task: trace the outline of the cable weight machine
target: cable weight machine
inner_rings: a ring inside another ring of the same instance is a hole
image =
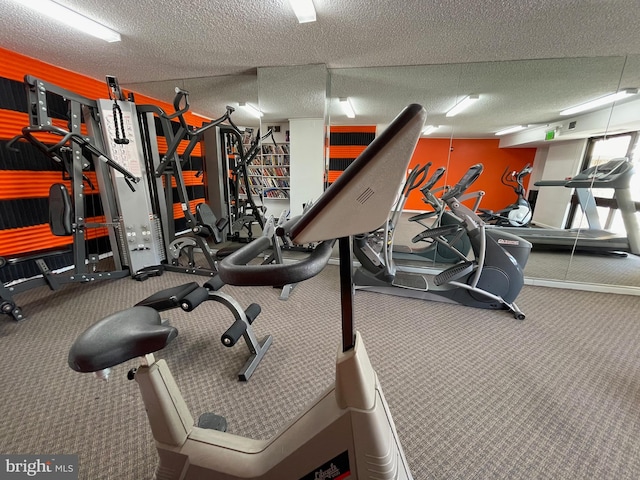
[[[0,287],[0,311],[20,321],[24,316],[12,295],[43,285],[55,290],[68,283],[86,283],[109,279],[158,273],[157,267],[162,263],[164,256],[156,224],[158,216],[151,209],[146,183],[139,181],[146,176],[141,158],[140,139],[133,120],[136,116],[134,103],[123,100],[116,83],[108,86],[120,96],[109,100],[93,100],[27,74],[25,81],[28,103],[29,125],[23,128],[21,133],[8,142],[7,147],[15,150],[16,142],[28,142],[62,168],[64,180],[70,180],[70,191],[63,182],[51,185],[49,197],[49,226],[54,236],[72,236],[72,260],[69,270],[58,272],[51,265],[60,252],[39,252],[29,255],[6,259],[5,263],[18,263],[26,259],[33,260],[39,271],[38,275],[27,278],[17,278]],[[87,252],[85,241],[87,229],[107,228],[108,248],[112,253],[113,267],[107,271],[97,271],[99,256]],[[101,205],[106,221],[97,223],[87,221],[85,184],[95,188],[84,172],[92,167],[95,171]],[[59,127],[60,123],[49,115],[48,96],[52,94],[62,97],[67,105],[68,128]],[[51,142],[52,136],[60,137],[59,141]]]

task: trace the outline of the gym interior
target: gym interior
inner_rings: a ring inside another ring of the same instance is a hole
[[[634,479],[640,477],[640,269],[640,46],[637,41],[638,9],[632,0],[607,2],[484,2],[460,8],[459,2],[333,2],[313,0],[311,17],[296,11],[299,1],[175,3],[164,0],[113,3],[61,1],[36,7],[11,0],[2,0],[0,39],[0,378],[1,382],[0,478],[147,479],[292,479],[332,478],[439,479],[501,478]],[[77,29],[87,18],[101,23],[84,32]],[[63,6],[62,20],[48,16]]]

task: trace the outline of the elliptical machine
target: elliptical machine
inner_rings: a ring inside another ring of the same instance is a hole
[[[436,196],[436,192],[441,190],[446,192],[448,187],[442,187],[434,189],[435,184],[441,179],[445,172],[444,166],[436,169],[429,179],[422,183],[432,163],[428,162],[424,167],[417,166],[408,177],[403,190],[403,194],[396,204],[387,228],[396,228],[406,202],[411,192],[419,187],[423,197],[423,201],[433,210],[411,216],[408,220],[422,225],[425,229],[411,239],[412,245],[399,245],[394,242],[393,247],[393,256],[394,260],[426,261],[436,263],[455,263],[466,259],[471,252],[471,244],[459,218],[446,208],[446,204]],[[460,203],[474,198],[473,211],[476,211],[483,196],[483,190],[463,195],[459,199]],[[425,221],[432,221],[430,225]]]
[[[532,170],[532,166],[529,163],[518,172],[513,171],[509,172],[509,167],[506,168],[501,177],[501,183],[513,189],[517,197],[516,202],[499,211],[495,212],[488,210],[481,210],[481,217],[486,223],[498,226],[503,226],[524,227],[528,226],[532,218],[532,212],[531,205],[525,197],[525,191],[523,182],[524,178],[530,174]]]
[[[154,359],[153,353],[163,348],[177,336],[177,329],[161,323],[158,312],[148,307],[136,307],[113,314],[88,329],[74,342],[69,354],[69,367],[80,372],[99,372],[136,357],[143,357],[142,365],[130,375],[139,384],[158,452],[159,464],[155,478],[189,480],[212,478],[219,480],[255,479],[260,480],[350,478],[364,480],[408,480],[412,479],[388,406],[368,357],[360,334],[354,330],[351,235],[371,230],[384,222],[423,128],[426,112],[420,105],[413,104],[405,108],[303,215],[287,224],[281,233],[287,234],[296,245],[321,241],[306,259],[297,263],[277,265],[245,265],[271,244],[268,237],[258,238],[225,258],[219,265],[219,275],[224,282],[236,285],[273,285],[299,282],[318,274],[329,261],[336,238],[339,238],[342,321],[342,345],[337,355],[335,384],[326,390],[313,404],[270,440],[253,440],[213,429],[196,427],[165,361]]]
[[[485,229],[485,224],[475,212],[457,199],[479,176],[484,168],[481,164],[476,164],[469,169],[456,185],[443,195],[442,199],[456,217],[460,218],[471,243],[474,258],[457,263],[432,277],[422,268],[398,266],[393,262],[393,236],[377,250],[367,243],[368,234],[355,236],[354,252],[361,265],[354,274],[354,281],[357,289],[435,301],[445,301],[484,309],[509,309],[516,319],[522,320],[526,317],[514,302],[524,283],[523,269],[526,264],[532,244],[514,235],[497,229]],[[434,229],[433,235],[441,233],[439,229]]]

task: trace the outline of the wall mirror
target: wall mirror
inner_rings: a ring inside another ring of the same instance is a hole
[[[500,184],[500,177],[514,154],[513,164],[521,164],[524,151],[533,159],[534,168],[528,179],[528,189],[538,191],[535,209],[539,222],[554,226],[566,226],[573,194],[573,189],[557,187],[534,187],[534,183],[543,180],[563,179],[578,173],[590,144],[626,132],[640,131],[639,100],[632,99],[566,118],[558,114],[561,110],[623,88],[640,86],[640,56],[570,58],[395,67],[328,69],[323,65],[260,68],[244,75],[143,83],[126,87],[170,103],[176,86],[190,90],[193,111],[212,118],[218,116],[228,103],[237,108],[234,117],[239,125],[265,128],[294,121],[302,126],[313,119],[312,137],[297,136],[306,143],[300,149],[311,151],[310,142],[318,142],[318,118],[327,131],[323,133],[329,143],[329,128],[367,125],[382,129],[409,102],[421,103],[428,111],[427,123],[439,127],[421,140],[420,160],[429,162],[432,156],[443,161],[447,172],[444,181],[451,183],[476,156],[486,166],[477,187],[487,192],[501,192],[500,201],[515,197],[514,191]],[[525,273],[528,279],[602,284],[640,289],[640,268],[620,270],[618,259],[606,256],[574,254],[571,249],[560,252],[532,252]],[[324,152],[293,167],[291,184],[314,185],[298,197],[294,190],[288,203],[293,213],[323,190],[330,157],[324,138],[315,150]],[[470,93],[481,97],[472,107],[455,117],[446,117],[445,112]],[[354,119],[345,115],[338,99],[350,98],[356,114]],[[240,102],[255,103],[263,113],[261,118],[238,106]],[[523,131],[502,136],[494,135],[504,127],[528,125]],[[488,194],[481,206],[493,210],[500,208],[499,202],[490,203]],[[585,225],[580,210],[572,219],[574,226]],[[629,154],[637,151],[638,140],[635,136],[628,146]],[[491,147],[479,152],[474,141],[482,140]],[[488,157],[497,152],[502,156],[499,162],[489,162]],[[272,211],[283,209],[284,202],[273,202]],[[420,209],[420,199],[409,205],[410,209]],[[547,195],[542,188],[550,188],[554,195]],[[640,189],[634,188],[635,202]]]
[[[262,150],[263,156],[256,162],[262,166],[258,169],[262,175],[257,181],[262,184],[261,200],[271,215],[279,216],[287,209],[291,216],[301,215],[305,205],[320,196],[323,190],[324,158],[325,151],[324,144],[327,121],[327,91],[328,73],[325,65],[303,65],[282,67],[258,67],[259,104],[262,115],[260,119],[262,136],[272,131],[271,137],[263,139]]]
[[[258,106],[258,83],[256,71],[240,75],[235,75],[180,79],[140,83],[122,84],[125,88],[171,104],[175,95],[175,88],[178,87],[189,92],[190,111],[208,118],[217,118],[223,114],[227,105],[236,109],[232,116],[234,122],[238,125],[252,127],[259,127],[259,118],[248,108],[240,107],[240,103]]]
[[[516,198],[514,191],[500,184],[500,176],[512,159],[514,166],[530,160],[536,166],[529,176],[529,188],[538,191],[536,210],[540,224],[564,227],[574,191],[568,188],[547,192],[532,184],[540,180],[563,179],[579,172],[590,138],[611,136],[622,131],[639,130],[640,110],[634,98],[567,118],[558,114],[561,110],[616,91],[620,88],[638,86],[638,60],[636,56],[554,59],[472,63],[467,64],[330,70],[329,116],[331,125],[386,124],[405,105],[412,102],[423,103],[429,114],[427,123],[440,128],[423,139],[425,161],[432,154],[444,159],[453,181],[460,170],[475,161],[474,156],[486,166],[478,186],[488,193],[484,206],[490,209],[500,208],[499,204],[490,202],[489,195],[501,190],[501,199]],[[533,250],[525,272],[526,276],[539,284],[549,281],[564,281],[640,288],[639,268],[628,268],[628,274],[621,274],[617,257],[575,254],[571,248],[553,252]],[[466,111],[454,117],[445,117],[447,110],[467,95],[478,95],[479,99]],[[356,113],[353,119],[345,117],[338,99],[349,97]],[[494,136],[499,130],[523,125],[528,127],[520,132],[502,136]],[[638,257],[630,256],[628,263],[638,261]]]
[[[585,152],[582,168],[593,168],[610,165],[619,169],[618,163],[609,163],[614,159],[625,157],[634,165],[635,175],[621,173],[617,188],[597,188],[595,177],[593,183],[582,198],[573,197],[586,205],[585,209],[572,205],[568,211],[566,226],[579,229],[579,236],[588,241],[594,229],[605,229],[613,234],[611,241],[621,245],[629,245],[632,251],[638,252],[640,248],[640,232],[638,228],[640,221],[640,214],[636,213],[640,200],[640,150],[638,146],[640,126],[640,102],[632,97],[628,101],[622,100],[613,104],[610,109],[604,109],[602,115],[606,117],[606,126],[603,133],[594,135],[586,140],[584,146]],[[626,257],[612,255],[594,256],[576,253],[572,256],[566,278],[571,281],[578,282],[596,283],[618,287],[640,289],[640,257],[634,254]],[[637,87],[640,83],[640,56],[625,56],[617,90]],[[616,175],[615,171],[611,175],[601,170],[605,183],[601,186],[608,187],[609,178]]]

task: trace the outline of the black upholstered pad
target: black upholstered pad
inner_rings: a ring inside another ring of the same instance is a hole
[[[150,307],[136,306],[123,311],[117,312],[101,320],[89,328],[77,338],[70,350],[68,360],[69,366],[74,370],[80,372],[90,372],[99,371],[119,364],[136,357],[155,352],[163,348],[177,336],[178,332],[176,328],[170,326],[162,325],[159,313]]]
[[[159,312],[162,311],[179,307],[183,298],[194,290],[199,287],[199,284],[195,282],[190,282],[185,284],[168,288],[156,293],[137,303],[135,306],[147,306],[152,308]]]
[[[49,195],[49,223],[52,234],[58,236],[67,236],[72,235],[73,231],[72,226],[72,206],[70,196],[64,184],[54,184],[50,186]]]

